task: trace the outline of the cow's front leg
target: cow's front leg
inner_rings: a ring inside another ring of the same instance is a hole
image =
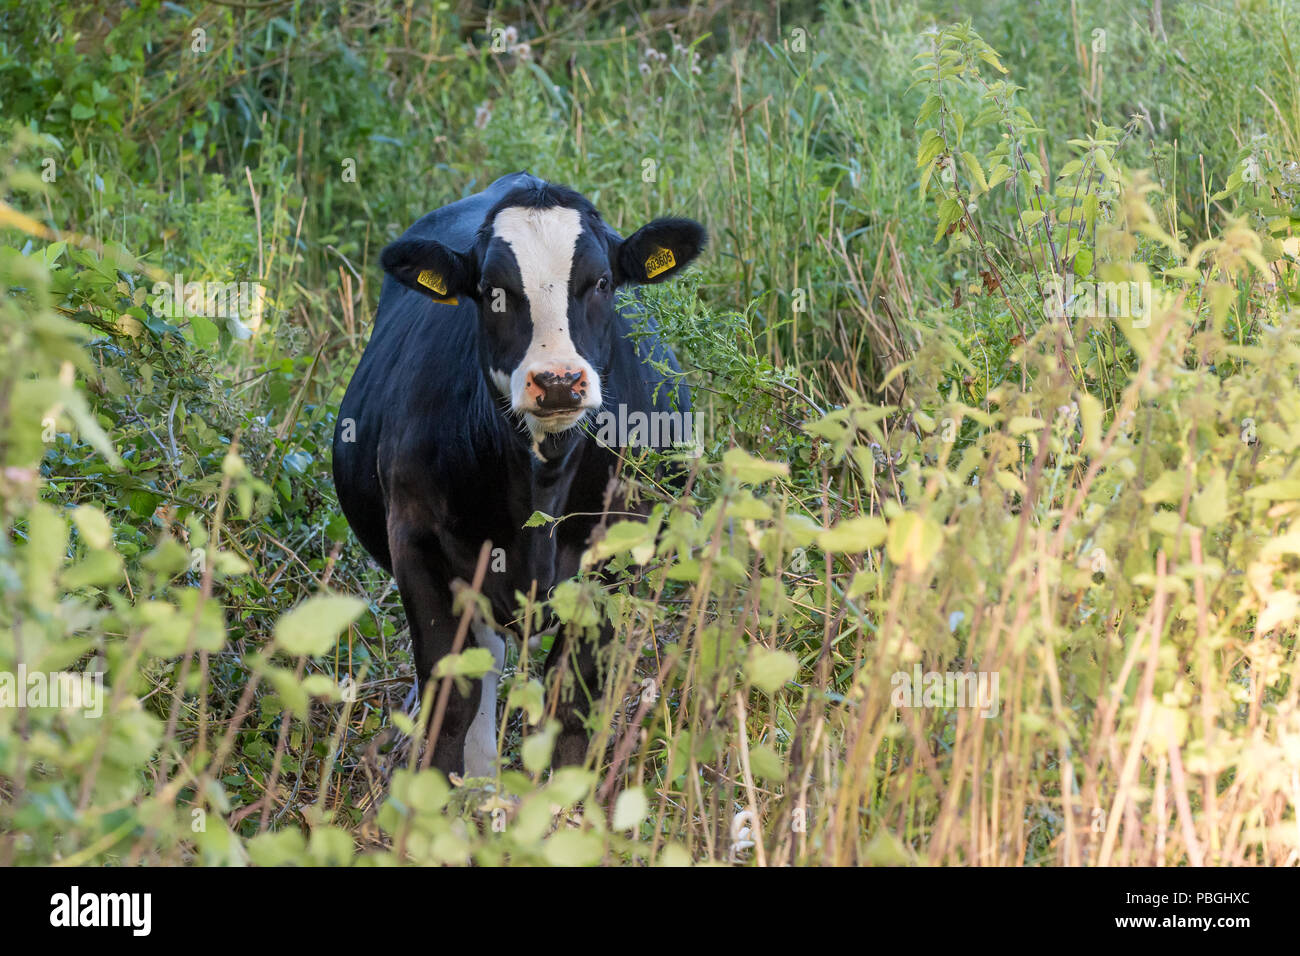
[[[553,695],[557,695],[555,713],[561,725],[551,764],[556,767],[585,764],[590,738],[586,720],[597,710],[602,694],[602,676],[599,664],[599,650],[607,645],[613,636],[613,627],[607,622],[602,622],[598,636],[586,634],[571,635],[568,628],[560,627],[545,665],[545,682]]]
[[[452,651],[458,620],[453,614],[447,580],[438,571],[439,559],[431,536],[390,522],[389,543],[394,575],[408,620],[417,677],[422,701],[437,662]],[[479,706],[481,681],[472,681],[466,695],[452,681],[431,764],[445,773],[464,774],[466,738]],[[430,700],[429,728],[437,707],[439,688],[435,685]]]
[[[505,639],[488,624],[475,620],[472,630],[477,645],[490,651],[493,658],[493,667],[480,682],[480,693],[474,718],[467,732],[464,750],[464,768],[466,777],[495,777],[498,757],[497,714],[497,690],[505,659]]]

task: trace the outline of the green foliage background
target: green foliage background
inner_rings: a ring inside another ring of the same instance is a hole
[[[964,14],[926,0],[728,5],[285,2],[250,6],[23,2],[0,6],[0,672],[102,671],[105,715],[68,707],[0,707],[0,863],[621,863],[1294,864],[1299,860],[1300,716],[1296,677],[1300,406],[1295,240],[1300,218],[1300,83],[1290,39],[1295,3],[983,5]],[[404,699],[413,677],[397,595],[341,521],[328,471],[335,408],[366,339],[379,289],[378,250],[423,213],[521,168],[580,189],[623,231],[669,211],[705,221],[714,243],[690,277],[646,295],[686,366],[707,424],[687,495],[664,495],[643,472],[658,530],[616,524],[598,550],[627,574],[612,594],[583,577],[556,590],[554,608],[573,627],[610,613],[619,631],[587,768],[548,774],[549,706],[525,655],[506,665],[502,771],[494,781],[450,781],[420,767]],[[154,291],[180,274],[184,281],[261,283],[267,296],[260,323],[167,315]],[[894,675],[914,670],[998,674],[1000,713],[890,700]],[[1053,297],[1063,279],[1142,284],[1152,292],[1148,314],[1098,315]]]

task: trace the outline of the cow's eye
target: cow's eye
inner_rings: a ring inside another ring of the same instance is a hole
[[[610,279],[606,276],[602,276],[597,282],[596,287],[597,291],[602,292],[607,292],[610,287]]]

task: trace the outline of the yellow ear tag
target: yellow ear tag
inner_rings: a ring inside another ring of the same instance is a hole
[[[442,296],[447,296],[447,288],[443,277],[437,273],[427,269],[421,271],[417,277],[417,282]]]
[[[660,248],[645,261],[645,269],[647,278],[652,278],[676,266],[675,258],[671,250],[664,248]]]

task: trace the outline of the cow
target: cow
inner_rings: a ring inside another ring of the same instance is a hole
[[[698,256],[708,240],[704,227],[688,218],[657,218],[624,239],[605,223],[592,203],[577,192],[521,172],[498,179],[484,190],[425,215],[380,253],[384,279],[372,334],[340,404],[333,445],[333,477],[343,514],[363,547],[394,577],[409,626],[418,685],[422,695],[439,660],[452,651],[459,616],[453,613],[453,584],[472,580],[485,541],[495,557],[481,589],[496,622],[518,617],[517,593],[547,597],[556,584],[578,573],[580,557],[609,512],[630,509],[619,473],[621,449],[601,440],[592,425],[603,414],[650,417],[690,413],[690,395],[675,357],[633,298],[616,305],[617,289],[673,279]],[[496,666],[486,677],[451,689],[431,759],[438,770],[473,777],[494,775],[497,763],[497,685],[506,652],[504,635],[476,614],[471,631],[475,643],[491,652]],[[551,761],[557,766],[584,763],[589,739],[584,719],[601,693],[596,643],[557,633],[544,666],[548,677],[568,654],[575,686],[556,700],[560,728]],[[524,527],[534,512],[570,517],[551,526]],[[605,621],[599,639],[613,636]]]

